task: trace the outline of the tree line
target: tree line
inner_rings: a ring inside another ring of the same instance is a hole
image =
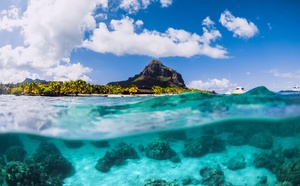
[[[132,85],[126,88],[122,87],[118,84],[110,85],[101,85],[91,84],[81,79],[74,81],[67,81],[63,82],[53,81],[45,83],[38,83],[34,81],[30,82],[26,82],[19,84],[10,84],[6,85],[0,84],[0,94],[4,94],[4,92],[8,94],[21,95],[32,95],[55,96],[76,96],[80,94],[86,94],[84,95],[93,94],[138,94],[140,93],[139,89],[136,85]],[[173,87],[168,87],[164,88],[159,86],[153,86],[150,92],[156,94],[176,94],[184,92],[201,92],[212,93],[204,90]]]

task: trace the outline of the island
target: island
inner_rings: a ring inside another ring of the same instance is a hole
[[[73,81],[72,80],[63,82],[59,81],[48,81],[37,79],[33,80],[27,77],[23,82],[15,84],[0,84],[0,94],[27,95],[52,96],[97,96],[120,95],[137,95],[170,94],[177,94],[185,92],[193,92],[216,93],[210,91],[186,88],[182,75],[175,70],[162,64],[162,62],[158,60],[151,60],[147,66],[139,73],[134,76],[122,81],[111,82],[106,85],[91,84],[85,81],[80,79]]]

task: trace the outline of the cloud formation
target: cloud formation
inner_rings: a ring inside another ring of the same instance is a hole
[[[235,85],[232,85],[228,79],[224,78],[222,79],[210,79],[206,81],[198,80],[194,80],[187,84],[189,85],[186,85],[190,88],[194,88],[202,90],[207,90],[214,91],[219,93],[223,93],[227,92],[229,88],[233,87]]]
[[[92,30],[96,25],[95,19],[92,15],[95,7],[108,8],[107,0],[92,0],[88,2],[84,2],[80,0],[75,0],[71,3],[67,0],[56,0],[48,1],[30,0],[26,10],[21,13],[19,9],[13,6],[8,10],[2,10],[0,18],[1,22],[0,26],[0,30],[10,32],[16,29],[20,29],[24,45],[20,46],[5,45],[0,47],[0,81],[3,83],[23,81],[26,77],[52,79],[56,80],[73,79],[80,79],[90,80],[85,74],[92,69],[83,66],[79,63],[72,63],[68,60],[63,60],[69,58],[73,49],[81,45],[84,38],[85,31]],[[76,75],[68,73],[62,74],[61,71],[63,69],[73,71],[75,67],[77,71]],[[19,74],[16,76],[10,73]]]
[[[219,20],[222,25],[230,31],[231,31],[235,34],[232,36],[236,37],[245,38],[243,39],[248,39],[255,36],[259,31],[257,27],[253,22],[249,22],[244,18],[236,17],[232,15],[230,11],[226,10],[221,14],[221,15]]]
[[[88,39],[84,41],[83,46],[94,51],[101,53],[112,53],[116,55],[123,55],[127,54],[144,55],[154,57],[167,57],[174,56],[189,57],[197,55],[203,55],[215,58],[227,58],[227,50],[218,45],[212,46],[212,42],[221,37],[221,35],[219,31],[215,29],[210,29],[203,26],[203,35],[201,36],[195,33],[191,33],[187,31],[180,29],[169,28],[164,32],[159,32],[153,29],[152,31],[145,29],[138,33],[136,31],[137,28],[142,26],[143,21],[139,20],[135,21],[127,16],[119,20],[111,20],[110,24],[106,25],[104,22],[100,22],[97,28],[93,30],[93,35]]]
[[[283,73],[278,71],[278,69],[272,69],[266,72],[269,73],[276,77],[285,78],[296,79],[300,79],[300,70],[292,71],[294,72],[285,72]]]
[[[127,13],[131,14],[135,14],[136,13],[141,9],[147,9],[150,4],[159,1],[161,5],[161,7],[165,8],[171,6],[173,2],[173,0],[121,0],[121,1],[118,7],[119,8],[124,10],[128,12]]]

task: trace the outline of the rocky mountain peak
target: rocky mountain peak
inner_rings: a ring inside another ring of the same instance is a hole
[[[184,88],[186,87],[183,80],[182,75],[177,72],[173,69],[163,65],[160,60],[151,60],[147,66],[146,66],[142,72],[132,77],[125,81],[113,82],[108,84],[114,84],[118,83],[119,84],[123,87],[127,87],[131,85],[136,85],[139,87],[150,87],[157,85],[157,86],[166,87],[177,87]]]

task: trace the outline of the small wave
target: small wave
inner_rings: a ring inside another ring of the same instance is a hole
[[[180,128],[188,128],[226,120],[240,118],[261,120],[259,119],[279,120],[289,118],[294,118],[300,116],[300,95],[284,95],[275,93],[270,91],[264,87],[257,87],[244,94],[236,96],[206,94],[204,93],[188,93],[170,96],[152,97],[123,97],[114,99],[101,97],[88,97],[74,98],[66,97],[50,98],[46,97],[6,96],[0,96],[0,133],[14,132],[29,133],[47,136],[52,136],[62,138],[87,139],[101,139],[161,130],[166,130]]]

